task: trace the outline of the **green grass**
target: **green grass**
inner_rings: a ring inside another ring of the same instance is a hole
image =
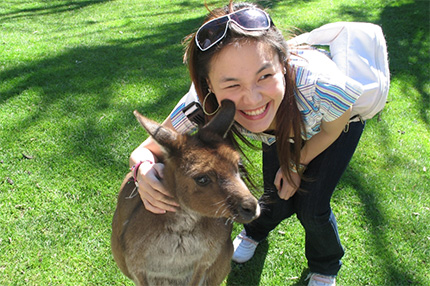
[[[197,29],[205,13],[202,0],[175,1],[161,0],[117,0],[35,1],[9,0],[0,2],[0,285],[132,285],[117,268],[110,252],[110,226],[119,186],[127,170],[128,155],[146,136],[132,115],[134,108],[157,121],[162,121],[189,87],[189,78],[182,60],[182,38]],[[430,140],[429,21],[430,9],[428,1],[396,0],[361,1],[357,0],[329,0],[297,1],[258,1],[269,8],[277,26],[287,31],[292,26],[307,31],[332,21],[367,21],[381,25],[386,35],[392,75],[392,84],[388,103],[379,120],[375,118],[369,121],[356,153],[332,200],[346,254],[338,280],[340,285],[430,285],[430,241]],[[244,265],[232,264],[233,270],[224,285],[303,285],[308,270],[304,256],[304,231],[294,216],[283,222],[258,249],[256,257]],[[250,152],[256,167],[253,173],[261,184],[260,154]],[[211,7],[223,5],[228,1],[207,1]],[[234,235],[241,230],[241,225],[235,225]]]

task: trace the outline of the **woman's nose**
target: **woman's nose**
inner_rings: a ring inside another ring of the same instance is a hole
[[[242,100],[244,104],[251,106],[259,104],[261,101],[261,96],[260,91],[256,88],[250,88],[252,89],[247,89],[242,96]]]

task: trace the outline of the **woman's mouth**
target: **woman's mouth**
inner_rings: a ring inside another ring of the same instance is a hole
[[[261,107],[251,110],[241,110],[242,115],[247,118],[250,119],[255,120],[264,117],[267,112],[269,108],[268,108],[270,103],[267,103],[267,104]]]

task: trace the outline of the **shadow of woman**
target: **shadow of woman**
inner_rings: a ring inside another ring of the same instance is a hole
[[[232,269],[227,279],[226,285],[230,286],[254,285],[260,285],[260,280],[261,274],[263,269],[269,245],[266,239],[262,242],[259,245],[253,258],[248,262],[241,264],[236,263],[232,261],[231,267]]]

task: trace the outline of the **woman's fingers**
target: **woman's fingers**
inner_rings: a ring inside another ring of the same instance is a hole
[[[287,200],[293,196],[296,192],[300,183],[301,179],[299,175],[295,173],[292,174],[293,184],[289,183],[286,179],[281,169],[281,167],[276,174],[274,183],[276,188],[277,188],[279,197],[282,199]]]
[[[168,211],[167,210],[153,206],[149,201],[141,197],[141,199],[144,205],[145,209],[155,214],[164,214]]]
[[[175,212],[177,209],[178,205],[175,200],[171,197],[165,195],[155,187],[160,185],[155,182],[152,186],[142,181],[138,181],[139,189],[139,193],[142,200],[144,204],[146,209],[155,213],[165,213],[166,211]]]
[[[151,164],[150,166],[141,166],[145,168],[139,169],[138,179],[139,193],[141,198],[144,204],[146,209],[154,213],[165,213],[166,211],[175,212],[179,206],[175,199],[172,197],[171,193],[167,190],[162,182],[163,175],[164,165],[160,163],[155,164]]]

